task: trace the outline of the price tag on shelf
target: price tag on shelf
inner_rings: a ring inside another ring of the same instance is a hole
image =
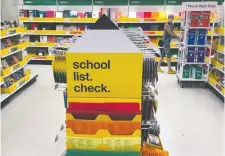
[[[216,83],[215,87],[220,91],[222,91],[222,88],[218,85]]]
[[[35,46],[35,43],[33,42],[32,41],[31,46]]]
[[[69,22],[71,20],[69,18],[65,18],[65,22]]]
[[[69,34],[70,34],[70,31],[67,31],[64,33]]]
[[[33,17],[31,15],[29,18],[30,21],[33,21]]]

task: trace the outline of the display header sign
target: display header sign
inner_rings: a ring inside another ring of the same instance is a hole
[[[108,5],[106,6],[111,5],[115,5],[113,6],[118,5],[116,6],[123,5],[128,5],[128,0],[93,0],[93,5],[100,5],[98,6],[104,5]]]
[[[164,5],[165,3],[165,1],[163,0],[129,0],[129,5]]]
[[[68,98],[122,98],[134,98],[141,99],[142,77],[142,63],[143,59],[142,53],[70,53],[69,51],[66,55],[67,73],[67,84]]]
[[[58,1],[58,5],[65,5],[74,6],[72,5],[79,6],[92,5],[92,0],[56,0]]]
[[[56,5],[56,0],[23,0],[25,6],[26,5]]]
[[[211,11],[215,10],[217,6],[217,2],[189,2],[191,3],[187,2],[186,3],[182,3],[184,10],[189,11]]]

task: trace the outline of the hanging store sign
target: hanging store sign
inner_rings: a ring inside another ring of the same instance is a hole
[[[191,11],[211,11],[215,10],[217,6],[217,2],[184,2],[186,3],[182,3],[184,10]]]
[[[69,5],[74,6],[72,5],[79,6],[92,5],[92,0],[56,0],[58,1],[58,5],[68,5],[71,6]]]
[[[165,3],[165,1],[163,0],[129,0],[129,5],[164,5]]]
[[[23,0],[25,6],[26,5],[56,5],[56,0]]]
[[[93,0],[93,5],[108,5],[106,6],[111,5],[117,6],[122,5],[128,5],[128,0]]]
[[[141,98],[142,76],[142,57],[143,57],[141,53],[79,53],[67,53],[66,59],[67,69],[67,82],[68,98],[85,98],[89,97],[100,98]]]

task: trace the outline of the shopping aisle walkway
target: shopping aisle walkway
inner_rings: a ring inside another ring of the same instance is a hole
[[[157,86],[159,93],[159,107],[158,116],[161,127],[161,135],[165,148],[169,150],[172,156],[222,156],[222,136],[222,129],[224,104],[208,89],[181,89],[177,83],[174,75],[160,74],[159,79],[160,80]],[[39,75],[37,81],[31,86],[21,93],[2,110],[2,156],[59,156],[64,151],[65,147],[63,143],[54,144],[55,135],[59,132],[59,129],[64,120],[65,111],[63,107],[63,97],[61,92],[54,91],[54,83],[51,68],[51,66],[32,66],[32,71],[36,71]]]
[[[224,156],[222,153],[222,147],[225,147],[222,144],[223,139],[222,134],[223,134],[224,112],[224,105],[222,101],[218,99],[214,93],[208,89],[198,88],[181,88],[178,83],[175,75],[161,74],[159,76],[159,82],[157,86],[159,93],[159,110],[157,114],[161,128],[161,134],[162,140],[166,149],[170,152],[171,156]]]

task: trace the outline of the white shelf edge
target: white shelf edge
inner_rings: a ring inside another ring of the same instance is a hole
[[[200,82],[207,82],[209,81],[205,78],[206,79],[201,79],[187,78],[182,78],[180,77],[180,73],[177,73],[176,75],[179,80],[182,81],[187,81]]]
[[[28,47],[24,48],[23,48],[19,50],[13,52],[3,56],[0,57],[3,58],[4,58],[16,53],[22,51],[23,51]]]
[[[38,23],[75,23],[79,24],[80,23],[87,23],[85,24],[94,23],[96,22],[83,22],[69,21],[21,21],[19,22],[26,23],[35,23],[33,22]]]
[[[30,79],[25,83],[19,87],[14,91],[10,94],[4,93],[1,94],[1,102],[5,100],[5,99],[11,95],[12,95],[18,90],[28,83],[36,76],[38,75],[36,74],[31,74]]]
[[[15,33],[13,34],[1,37],[0,39],[4,39],[5,38],[14,36],[23,34],[21,33]]]
[[[29,60],[23,65],[23,66],[15,70],[9,74],[3,77],[5,78],[9,76],[23,68],[28,64]]]

